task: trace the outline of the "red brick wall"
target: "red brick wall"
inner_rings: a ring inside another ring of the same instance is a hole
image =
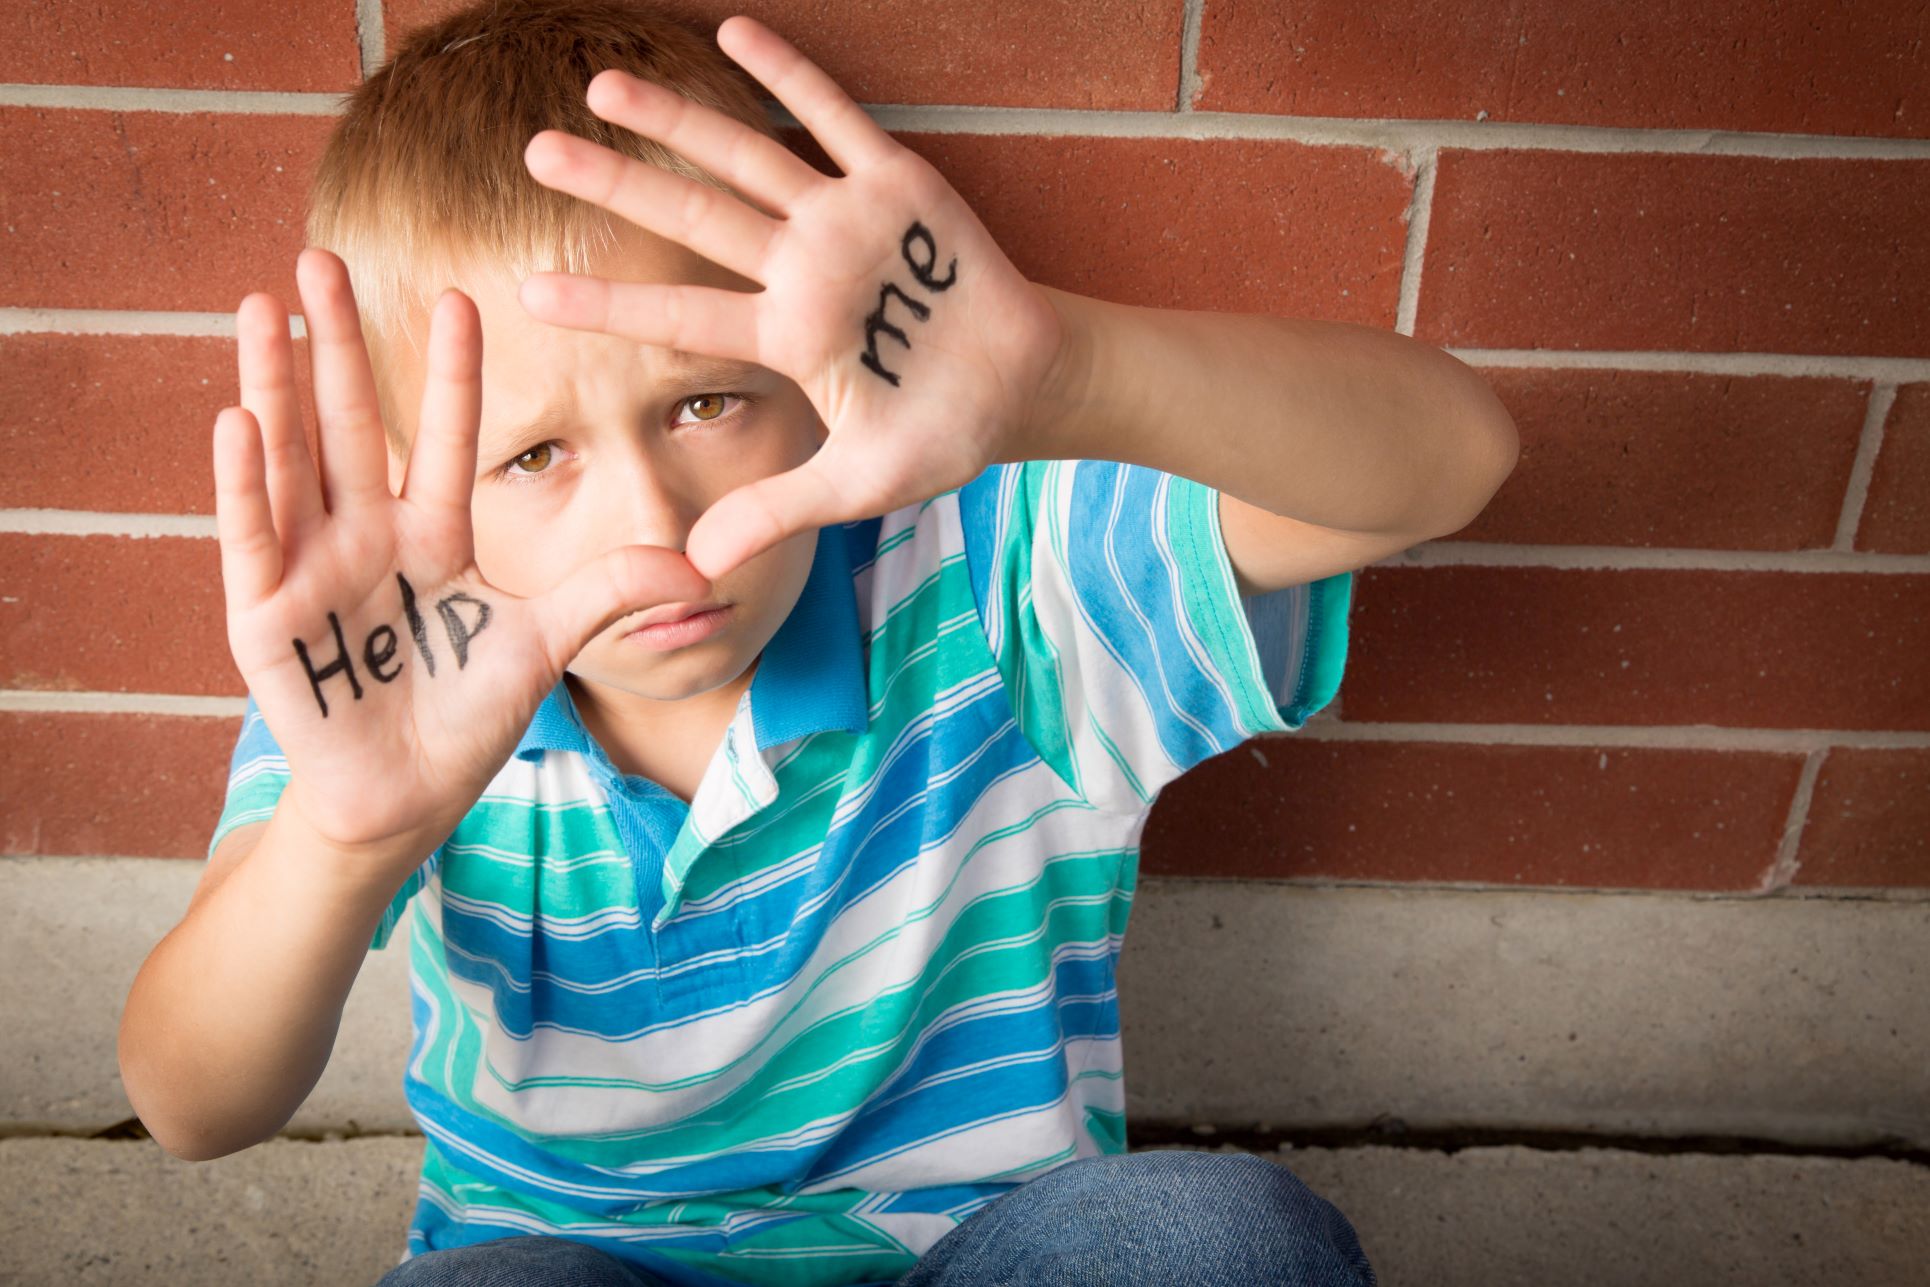
[[[1220,757],[1162,798],[1146,836],[1148,872],[1281,879],[1695,890],[1930,886],[1930,62],[1924,2],[1704,5],[1705,17],[1654,4],[1161,1],[820,5],[784,0],[752,9],[833,74],[946,173],[1028,274],[1060,288],[1155,306],[1305,315],[1399,328],[1482,368],[1516,416],[1524,446],[1517,471],[1476,524],[1357,575],[1350,662],[1334,717]],[[232,309],[249,290],[270,289],[292,307],[304,188],[335,103],[397,34],[441,7],[389,0],[378,32],[359,30],[353,0],[37,6],[0,33],[0,426],[0,794],[6,854],[201,856],[218,809],[243,689],[225,649],[208,445],[215,411],[235,401]],[[682,2],[676,10],[713,28],[736,7]]]

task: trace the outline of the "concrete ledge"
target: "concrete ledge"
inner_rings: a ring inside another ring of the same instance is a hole
[[[1384,1287],[1509,1287],[1555,1283],[1613,1287],[1690,1283],[1705,1287],[1796,1287],[1819,1283],[1909,1287],[1922,1282],[1923,1249],[1930,1244],[1930,1169],[1895,1161],[1762,1156],[1661,1156],[1602,1150],[1540,1152],[1518,1148],[1467,1149],[1454,1153],[1368,1147],[1345,1150],[1306,1149],[1270,1155],[1348,1215]],[[276,1285],[283,1287],[346,1287],[374,1283],[403,1253],[422,1147],[420,1138],[384,1137],[320,1143],[276,1140],[210,1163],[181,1163],[149,1141],[0,1139],[0,1209],[8,1214],[8,1237],[0,1240],[0,1283]]]
[[[1677,896],[1292,887],[1214,882],[1166,882],[1150,887],[1134,910],[1120,975],[1131,1118],[1288,1127],[1358,1126],[1386,1114],[1419,1129],[1493,1128],[1668,1137],[1735,1136],[1812,1146],[1930,1145],[1930,902],[1807,898],[1736,899]]]
[[[96,1132],[134,1116],[120,1081],[116,1047],[119,1021],[129,987],[148,953],[180,920],[200,875],[201,864],[174,859],[0,859],[0,974],[19,983],[9,1001],[9,1036],[0,1046],[0,1130],[7,1134]],[[326,1132],[403,1132],[417,1129],[400,1089],[411,1034],[406,933],[397,935],[385,952],[369,953],[347,1004],[333,1057],[314,1091],[286,1128],[290,1133],[318,1136]]]
[[[1815,898],[1717,899],[1680,896],[1298,887],[1255,883],[1146,881],[1134,913],[1121,977],[1132,1119],[1288,1129],[1358,1126],[1391,1116],[1416,1129],[1484,1128],[1668,1136],[1729,1134],[1813,1146],[1863,1146],[1886,1141],[1930,1145],[1930,902]],[[127,859],[10,859],[0,862],[0,970],[17,983],[8,1042],[0,1045],[0,1132],[93,1133],[131,1116],[119,1083],[114,1041],[122,1002],[140,962],[184,910],[200,864]],[[405,934],[369,957],[351,999],[328,1072],[288,1129],[291,1134],[413,1130],[400,1085],[409,1040]]]

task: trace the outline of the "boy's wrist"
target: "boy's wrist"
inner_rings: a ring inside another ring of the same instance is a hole
[[[1091,450],[1082,440],[1081,428],[1092,424],[1089,405],[1096,302],[1069,292],[1033,283],[1060,320],[1060,343],[1049,370],[1031,407],[1032,416],[1011,433],[997,463],[1079,458]]]
[[[250,860],[263,855],[307,895],[331,902],[345,915],[367,915],[372,927],[412,871],[435,849],[436,841],[414,834],[355,844],[335,840],[310,820],[295,799],[285,798],[270,820]]]

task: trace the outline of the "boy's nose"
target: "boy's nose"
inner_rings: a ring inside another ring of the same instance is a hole
[[[635,494],[613,507],[618,519],[613,532],[613,544],[644,544],[682,551],[697,517],[690,504],[682,498],[665,494],[655,489],[646,489],[640,494]]]

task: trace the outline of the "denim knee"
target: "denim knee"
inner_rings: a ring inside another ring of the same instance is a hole
[[[530,1235],[503,1238],[422,1253],[398,1265],[382,1278],[374,1287],[650,1287],[654,1280],[631,1270],[621,1260],[584,1243],[557,1236]]]
[[[1041,1287],[1263,1287],[1272,1283],[1300,1287],[1374,1287],[1376,1279],[1351,1224],[1339,1210],[1283,1167],[1249,1154],[1165,1150],[1088,1158],[1061,1166],[1021,1186],[966,1221],[934,1246],[902,1282],[903,1287],[960,1287],[964,1284],[1023,1284]]]

